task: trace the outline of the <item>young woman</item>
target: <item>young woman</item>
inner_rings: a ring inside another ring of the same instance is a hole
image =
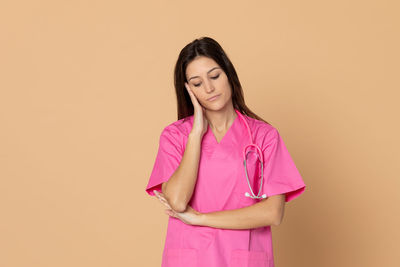
[[[271,229],[271,225],[277,226],[282,222],[285,203],[299,196],[305,189],[305,184],[276,128],[253,113],[245,104],[242,88],[234,67],[221,46],[212,38],[204,37],[195,40],[183,48],[176,63],[174,77],[178,108],[178,120],[166,126],[161,133],[158,152],[146,190],[149,195],[156,196],[168,208],[166,212],[169,216],[168,226],[162,260],[162,267],[224,267],[257,267],[261,266],[274,267]]]

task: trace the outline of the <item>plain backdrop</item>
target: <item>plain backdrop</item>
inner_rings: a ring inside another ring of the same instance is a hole
[[[292,1],[92,1],[7,1],[0,2],[0,267],[160,266],[168,219],[160,202],[146,194],[145,189],[155,159],[161,129],[177,119],[175,94],[173,84],[173,69],[180,50],[195,38],[210,36],[220,43],[234,64],[243,87],[246,103],[256,113],[278,129],[307,186],[303,195],[286,206],[284,220],[280,226],[272,228],[276,267],[346,267],[399,266],[400,219],[399,106],[399,1]]]

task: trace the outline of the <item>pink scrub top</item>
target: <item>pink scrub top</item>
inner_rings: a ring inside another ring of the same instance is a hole
[[[177,218],[170,216],[168,222],[168,226],[162,258],[162,267],[224,267],[274,267],[274,262],[271,231],[271,226],[248,229],[223,229],[204,226],[196,226],[186,224]],[[243,148],[251,142],[245,124],[237,115],[234,121],[219,144],[209,126],[202,139],[197,182],[191,199],[188,204],[196,210],[203,213],[225,210],[236,209],[252,205],[260,201],[245,196],[245,192],[251,193],[246,179],[243,161]],[[243,115],[248,123],[253,136],[253,141],[261,148],[264,159],[264,180],[260,195],[265,193],[268,197],[272,195],[285,194],[285,201],[289,202],[304,192],[305,184],[276,128],[262,121]],[[158,152],[146,189],[149,195],[154,196],[153,189],[161,192],[161,184],[169,179],[180,164],[193,123],[194,116],[192,115],[174,122],[164,128],[160,136]],[[253,161],[250,156],[247,163],[250,182],[253,187],[254,194],[258,194],[260,169],[255,156]]]

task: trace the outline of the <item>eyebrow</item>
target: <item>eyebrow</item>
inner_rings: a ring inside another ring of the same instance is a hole
[[[207,74],[214,70],[214,69],[218,69],[221,67],[215,67],[211,69],[207,72]],[[199,77],[200,76],[194,76],[190,78],[189,77],[188,81],[188,83],[191,79]]]

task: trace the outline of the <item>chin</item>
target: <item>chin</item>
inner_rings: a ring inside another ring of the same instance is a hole
[[[207,106],[206,109],[212,111],[216,111],[223,110],[226,106],[229,103],[217,102],[216,103],[212,103]]]

